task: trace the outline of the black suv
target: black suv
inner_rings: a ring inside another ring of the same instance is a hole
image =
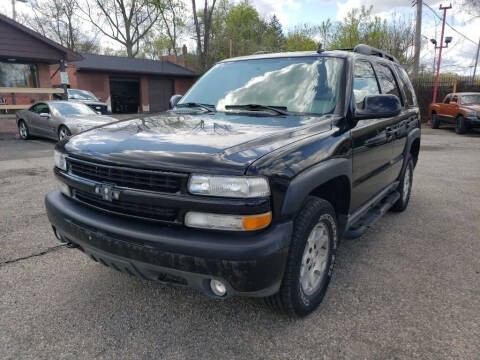
[[[120,271],[160,282],[194,287],[215,298],[243,295],[265,297],[271,307],[300,316],[308,314],[321,303],[332,274],[339,239],[360,237],[386,210],[403,211],[409,202],[413,173],[420,149],[419,111],[413,89],[406,73],[395,59],[385,52],[360,44],[351,51],[328,51],[261,54],[222,61],[201,77],[185,96],[172,98],[174,108],[165,114],[146,115],[97,128],[60,142],[55,151],[55,174],[60,182],[60,190],[49,193],[45,199],[48,216],[58,239],[80,249],[96,261]]]

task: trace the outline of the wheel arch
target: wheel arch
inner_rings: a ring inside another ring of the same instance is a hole
[[[351,159],[345,158],[336,158],[325,161],[306,170],[296,176],[290,183],[282,207],[282,216],[289,217],[295,217],[301,209],[309,196],[316,196],[324,199],[330,202],[336,211],[340,235],[345,228],[350,208],[351,192],[352,164]]]

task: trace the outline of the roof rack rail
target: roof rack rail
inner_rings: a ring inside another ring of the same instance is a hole
[[[257,55],[266,54],[272,53],[271,51],[267,51],[263,50],[264,51],[258,51],[254,53],[253,54],[253,55]]]
[[[382,50],[363,44],[358,44],[353,50],[354,52],[366,55],[370,55],[382,57],[393,62],[398,63],[400,62],[392,55]]]

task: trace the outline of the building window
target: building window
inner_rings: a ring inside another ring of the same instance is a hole
[[[24,64],[5,62],[0,62],[0,87],[38,87],[39,82],[38,79],[38,72],[36,64]]]

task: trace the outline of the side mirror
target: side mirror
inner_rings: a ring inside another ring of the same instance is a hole
[[[182,95],[174,94],[170,99],[169,105],[169,109],[173,109],[175,107],[182,97]]]
[[[52,116],[48,113],[40,113],[39,115],[40,117],[46,119],[48,119]]]
[[[401,111],[401,103],[399,98],[395,95],[385,94],[379,95],[370,95],[365,97],[364,102],[364,108],[356,110],[355,115],[356,120],[381,118],[385,118],[392,117],[398,115]]]
[[[97,113],[95,114],[102,115],[102,112],[100,111],[94,111]]]

